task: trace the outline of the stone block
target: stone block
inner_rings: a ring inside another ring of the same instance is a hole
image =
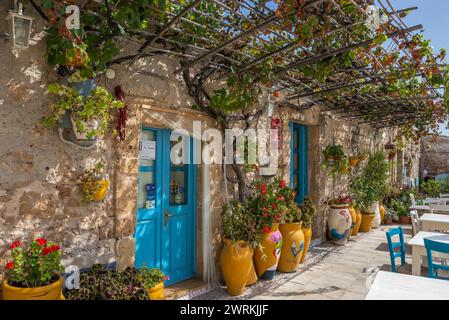
[[[120,271],[124,270],[128,267],[133,267],[135,259],[135,242],[133,238],[125,238],[119,239],[116,243],[115,250],[117,262],[117,269]]]

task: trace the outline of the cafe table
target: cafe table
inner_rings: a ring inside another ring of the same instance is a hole
[[[410,240],[408,244],[412,249],[412,274],[416,276],[421,276],[421,267],[422,259],[427,259],[427,254],[424,242],[424,238],[428,238],[432,240],[449,244],[449,235],[447,234],[432,232],[421,231]],[[435,257],[449,258],[449,255],[441,255],[435,254]]]
[[[422,231],[426,231],[431,232],[436,230],[441,231],[449,231],[449,215],[439,214],[425,214],[419,219],[422,227]]]

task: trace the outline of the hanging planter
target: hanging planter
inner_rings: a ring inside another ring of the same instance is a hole
[[[341,145],[337,145],[329,145],[323,150],[324,160],[322,164],[322,167],[329,170],[329,174],[331,175],[334,181],[339,174],[348,175],[351,170],[351,166],[348,157],[344,151],[343,147]]]
[[[104,200],[107,194],[110,184],[109,180],[103,179],[104,171],[105,167],[102,162],[98,162],[94,167],[89,169],[85,169],[79,177],[78,180],[82,184],[83,198],[83,202],[87,203],[93,201],[100,202]]]

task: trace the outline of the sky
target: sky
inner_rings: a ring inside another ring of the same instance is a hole
[[[390,0],[396,10],[398,10],[417,6],[418,9],[409,13],[409,14],[404,20],[408,26],[412,26],[420,24],[424,25],[424,34],[426,38],[432,40],[432,44],[437,52],[442,48],[447,48],[449,53],[449,0]],[[449,136],[449,131],[444,124],[441,129],[444,135]]]

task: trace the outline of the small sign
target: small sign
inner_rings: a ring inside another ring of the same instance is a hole
[[[142,140],[141,143],[140,155],[141,159],[148,160],[156,160],[156,141]]]

